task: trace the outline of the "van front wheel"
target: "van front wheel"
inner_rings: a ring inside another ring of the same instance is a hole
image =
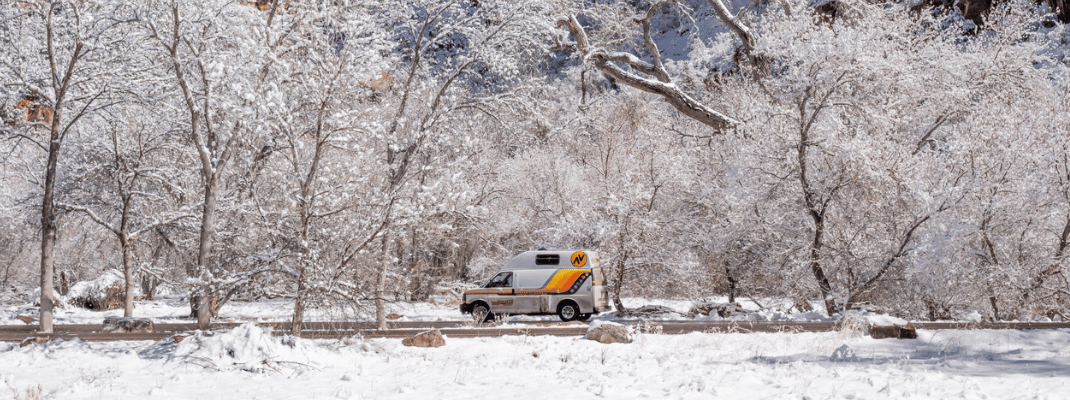
[[[573,301],[568,301],[561,303],[558,308],[558,314],[561,320],[566,322],[578,319],[581,315],[579,311],[578,307]]]
[[[479,323],[483,323],[491,321],[493,319],[493,315],[491,314],[488,306],[484,303],[480,302],[475,304],[472,309],[472,314],[475,322]]]

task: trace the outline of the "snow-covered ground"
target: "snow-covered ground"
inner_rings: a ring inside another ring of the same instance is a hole
[[[948,399],[1067,399],[1070,392],[1070,330],[1028,331],[919,331],[919,340],[875,340],[854,331],[815,333],[654,335],[634,332],[634,343],[606,345],[578,337],[509,336],[498,338],[448,338],[443,348],[405,348],[398,339],[309,340],[275,335],[249,323],[231,331],[187,338],[176,345],[168,339],[158,342],[106,342],[58,341],[21,347],[13,343],[0,343],[0,399],[335,399],[607,398],[736,399]],[[283,300],[251,303],[234,301],[223,308],[222,319],[241,322],[286,321],[293,304]],[[465,320],[448,298],[430,302],[392,304],[390,310],[410,321]],[[159,322],[188,321],[188,305],[179,297],[137,303],[136,315],[150,317]],[[121,315],[120,310],[99,313],[68,307],[57,314],[57,323],[100,323],[106,315]],[[626,307],[657,305],[679,311],[657,317],[682,320],[692,302],[625,298]],[[743,316],[749,319],[821,319],[813,313],[784,315],[775,311],[762,311]],[[25,305],[3,305],[0,324],[22,323],[12,317],[32,309]],[[330,310],[318,310],[309,320],[343,319],[347,316]],[[517,324],[555,317],[513,317],[506,323]],[[743,302],[744,307],[756,311],[756,304]],[[609,314],[595,319],[616,319]]]
[[[61,341],[20,347],[16,344],[0,344],[0,398],[79,399],[462,399],[483,398],[627,399],[636,398],[708,399],[949,399],[1066,399],[1070,390],[1070,331],[920,331],[918,340],[876,340],[850,332],[753,334],[636,335],[633,344],[602,344],[577,337],[510,336],[498,338],[448,338],[445,346],[437,348],[404,347],[398,339],[350,339],[342,341],[318,341],[272,336],[256,326],[248,325],[209,337],[192,337],[180,342],[101,342]]]

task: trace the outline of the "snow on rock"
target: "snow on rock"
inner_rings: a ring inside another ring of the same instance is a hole
[[[119,316],[109,316],[105,318],[102,328],[103,332],[153,332],[154,322],[148,318],[118,317]]]
[[[631,343],[632,341],[628,331],[628,328],[621,324],[607,321],[595,321],[590,324],[586,334],[586,339],[597,341],[601,343]]]
[[[864,317],[867,322],[872,326],[892,326],[896,325],[901,326],[906,326],[909,322],[904,319],[884,314],[865,314]]]
[[[722,318],[727,318],[732,317],[738,314],[742,314],[747,312],[737,303],[721,303],[707,302],[698,302],[693,305],[687,314],[691,318],[698,316],[710,316],[714,314]]]
[[[121,273],[115,270],[107,270],[97,278],[89,281],[82,281],[72,285],[65,296],[55,292],[56,300],[55,304],[60,307],[68,304],[95,311],[102,311],[123,308],[124,279]],[[36,288],[31,294],[30,303],[35,305],[40,303],[40,288]]]
[[[271,334],[271,330],[262,328],[254,324],[247,323],[229,331],[212,335],[200,331],[176,344],[173,350],[173,359],[181,360],[210,369],[225,370],[239,370],[251,372],[280,372],[284,369],[311,367],[309,355],[315,347],[307,345],[307,341],[290,337],[276,337]]]
[[[681,313],[670,307],[662,305],[645,305],[634,309],[627,310],[627,315],[635,317],[655,318],[664,319],[673,319],[679,317]]]
[[[877,314],[866,312],[848,311],[843,318],[843,331],[847,331],[859,333],[865,333],[874,339],[894,338],[899,339],[914,339],[918,337],[916,328],[908,321],[904,319],[884,314]]]
[[[436,329],[419,333],[412,337],[405,338],[402,343],[404,346],[415,347],[440,347],[445,345],[445,340],[440,330]]]

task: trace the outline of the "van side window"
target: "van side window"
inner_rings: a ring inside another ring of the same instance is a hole
[[[558,265],[560,262],[560,256],[557,254],[537,254],[535,260],[535,265]]]
[[[501,272],[492,278],[484,287],[489,288],[502,287],[509,288],[513,286],[512,272]]]

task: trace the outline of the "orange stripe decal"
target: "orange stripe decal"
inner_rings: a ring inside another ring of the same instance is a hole
[[[578,280],[586,274],[591,274],[592,271],[588,269],[563,269],[557,271],[544,287],[537,289],[533,289],[515,290],[511,288],[505,289],[478,289],[466,291],[465,294],[489,294],[508,295],[512,294],[519,295],[556,294],[569,292],[574,290]],[[591,275],[593,284],[593,275]]]

